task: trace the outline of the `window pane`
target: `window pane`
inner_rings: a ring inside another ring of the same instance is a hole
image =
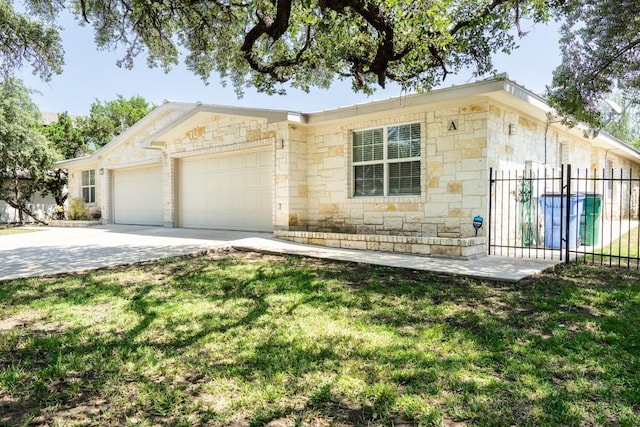
[[[82,185],[84,186],[95,185],[95,170],[84,170],[86,171],[82,171]]]
[[[90,187],[90,203],[94,203],[96,199],[95,196],[95,187]]]
[[[421,155],[421,134],[420,130],[421,128],[419,123],[416,123],[409,125],[411,130],[410,135],[411,133],[411,148],[410,157],[417,157]]]
[[[89,203],[91,202],[90,197],[90,188],[88,187],[83,187],[82,190],[83,199],[85,203]]]
[[[374,129],[372,130],[362,131],[354,133],[353,142],[353,161],[356,162],[379,160],[383,158],[383,129]]]
[[[372,165],[354,166],[354,196],[379,196],[384,195],[384,164],[376,164]]]
[[[399,126],[392,126],[387,128],[387,140],[388,146],[387,151],[389,159],[395,159],[399,157],[399,147],[400,143]]]
[[[414,162],[392,163],[389,164],[389,194],[420,194],[420,161],[412,161]]]
[[[388,159],[393,159],[415,157],[419,157],[421,153],[420,142],[420,123],[414,123],[414,124],[398,126],[392,126],[387,129],[388,155]]]

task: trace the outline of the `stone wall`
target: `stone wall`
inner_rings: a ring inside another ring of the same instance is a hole
[[[307,192],[308,196],[307,225],[309,231],[403,236],[417,236],[447,238],[461,238],[475,236],[471,218],[476,215],[484,215],[486,210],[487,152],[486,126],[488,105],[486,101],[479,103],[464,103],[460,105],[428,106],[421,109],[392,109],[385,113],[314,125],[309,131],[308,143]],[[352,192],[351,138],[354,131],[408,123],[421,123],[422,155],[421,194],[408,196],[374,197],[353,197]]]
[[[210,113],[201,115],[199,121],[192,120],[182,133],[167,143],[165,151],[168,156],[177,158],[201,155],[211,155],[239,149],[248,149],[267,144],[275,144],[277,133],[277,124],[268,124],[266,119],[251,117],[230,116],[220,114]]]
[[[288,123],[283,123],[278,131],[278,138],[275,145],[275,162],[274,193],[275,217],[274,228],[280,230],[296,230],[307,229],[307,209],[308,197],[307,174],[307,137],[306,128],[300,124]]]
[[[276,230],[275,235],[280,238],[300,243],[347,249],[367,250],[402,253],[408,253],[429,256],[436,256],[467,259],[472,259],[486,255],[486,237],[474,237],[459,239],[452,239],[432,237],[418,237],[387,235],[310,232]]]

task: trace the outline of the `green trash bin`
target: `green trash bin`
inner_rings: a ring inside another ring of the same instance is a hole
[[[580,220],[579,234],[581,245],[590,246],[595,246],[599,244],[600,240],[601,216],[601,211],[602,195],[594,193],[586,193],[582,212]]]

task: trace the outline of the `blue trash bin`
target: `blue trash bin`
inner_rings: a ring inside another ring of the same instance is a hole
[[[540,211],[544,216],[544,240],[545,248],[556,249],[564,249],[566,246],[564,239],[566,231],[566,214],[565,207],[567,196],[559,194],[543,194],[539,199],[539,205]],[[569,231],[569,249],[576,249],[579,245],[579,219],[582,212],[585,196],[573,194],[570,198]]]

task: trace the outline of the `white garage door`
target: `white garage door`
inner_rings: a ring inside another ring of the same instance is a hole
[[[263,150],[220,156],[183,159],[180,166],[179,193],[179,218],[182,227],[258,231],[272,231],[271,183],[272,179],[272,156],[270,150]]]
[[[113,170],[113,202],[114,222],[118,224],[163,225],[162,177],[162,170],[160,166]]]

